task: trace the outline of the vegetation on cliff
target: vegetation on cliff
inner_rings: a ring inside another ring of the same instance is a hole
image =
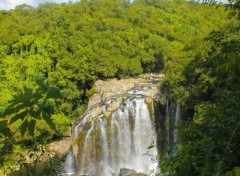
[[[182,105],[185,112],[183,116],[183,120],[179,125],[179,139],[178,143],[174,149],[168,151],[171,157],[167,158],[163,157],[162,164],[163,171],[175,175],[222,175],[236,166],[240,165],[239,159],[240,155],[240,143],[239,139],[240,135],[240,120],[239,115],[240,103],[240,81],[239,77],[240,65],[240,38],[239,7],[236,2],[236,9],[231,9],[232,11],[229,15],[229,24],[219,30],[213,31],[202,41],[196,41],[191,47],[187,47],[183,50],[186,54],[176,59],[165,68],[166,72],[166,77],[163,88],[167,90],[170,97]],[[186,60],[186,55],[191,50],[195,51]]]

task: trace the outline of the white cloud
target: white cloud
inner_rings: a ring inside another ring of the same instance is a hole
[[[13,9],[17,6],[23,4],[27,4],[31,6],[36,7],[38,4],[48,2],[53,2],[60,3],[67,2],[70,0],[0,0],[0,10],[8,10]],[[77,0],[71,0],[74,2],[79,1]]]

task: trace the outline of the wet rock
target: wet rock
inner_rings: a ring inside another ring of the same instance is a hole
[[[151,103],[153,98],[158,96],[159,90],[159,83],[157,84],[153,84],[152,80],[146,79],[143,75],[136,78],[131,78],[118,80],[116,79],[110,79],[106,81],[99,80],[95,82],[95,85],[96,93],[91,97],[89,101],[88,108],[92,108],[91,114],[88,120],[93,120],[92,118],[102,114],[107,118],[122,104],[123,100],[124,99],[133,97],[137,97],[141,98],[143,96],[147,97],[146,98],[146,102],[150,104]],[[149,74],[151,75],[150,76],[159,78],[160,76],[156,74]]]
[[[138,173],[136,171],[129,169],[125,168],[121,168],[120,171],[120,172],[119,176],[138,176]]]
[[[122,97],[122,96],[127,94],[129,90],[134,89],[137,87],[141,88],[140,89],[140,90],[144,89],[146,92],[145,94],[148,96],[152,96],[157,93],[155,91],[159,92],[158,87],[158,85],[152,85],[152,80],[149,80],[149,77],[159,78],[157,79],[160,80],[165,76],[162,74],[156,74],[150,73],[152,74],[145,74],[141,75],[136,78],[120,79],[121,80],[114,79],[110,79],[106,81],[99,80],[95,82],[95,86],[96,92],[90,99],[88,104],[88,108],[90,108],[94,106],[98,101],[103,101],[109,98],[114,96],[118,96]]]

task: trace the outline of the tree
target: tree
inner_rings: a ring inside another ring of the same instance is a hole
[[[42,119],[55,130],[55,125],[51,119],[51,115],[53,112],[53,108],[50,100],[54,100],[64,98],[58,87],[54,87],[50,86],[48,82],[42,78],[38,78],[36,82],[37,82],[38,87],[35,91],[32,89],[25,86],[22,94],[15,96],[7,108],[2,111],[0,125],[0,134],[4,137],[11,138],[19,129],[22,137],[28,129],[29,134],[34,137],[35,126],[38,120]],[[13,130],[11,127],[12,124],[18,121],[18,120],[22,120],[19,128]]]

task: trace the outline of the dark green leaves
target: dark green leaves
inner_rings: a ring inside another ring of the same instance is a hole
[[[0,131],[1,131],[7,127],[7,120],[4,120],[0,122]]]
[[[38,78],[37,77],[36,82],[37,83],[39,87],[39,91],[40,89],[42,93],[46,93],[48,89],[48,85],[49,87],[48,82],[47,84],[43,78]]]
[[[9,120],[4,120],[0,122],[0,132],[5,136],[9,137],[11,133],[9,126],[13,124],[19,120],[23,120],[19,127],[22,138],[28,129],[28,131],[31,136],[34,136],[34,130],[38,119],[43,119],[51,128],[55,129],[55,126],[51,118],[51,114],[53,113],[53,107],[48,102],[49,99],[55,99],[59,99],[64,97],[58,87],[51,87],[49,83],[45,80],[39,77],[36,82],[37,82],[38,87],[35,91],[28,87],[24,86],[22,94],[15,96],[10,105],[6,109],[2,111],[1,116],[2,118],[6,118]]]
[[[37,120],[33,119],[29,122],[28,126],[28,130],[30,135],[34,137],[34,131],[36,123],[36,121]]]
[[[39,104],[37,105],[41,111],[49,115],[50,115],[51,111],[50,112],[50,107],[46,106],[48,105],[43,104]]]
[[[28,125],[28,121],[26,120],[21,124],[20,128],[20,132],[22,137],[23,137],[26,131],[26,129]]]
[[[11,105],[2,111],[1,116],[1,117],[5,117],[11,114],[12,114],[19,112],[23,107],[24,109],[24,105],[22,104],[14,105],[16,104],[11,104]]]
[[[52,120],[50,116],[45,113],[42,113],[43,120],[44,119],[47,123],[47,124],[53,128],[54,130],[56,128],[55,125]]]
[[[11,132],[8,126],[7,121],[8,120],[4,120],[0,122],[0,134],[1,134],[6,137],[11,137]]]
[[[40,113],[41,115],[41,109],[34,110],[33,108],[28,111],[30,117],[32,117],[36,119],[40,119],[41,117]]]
[[[12,137],[12,133],[10,129],[8,128],[10,127],[8,127],[4,128],[4,129],[0,131],[1,134],[3,134],[3,136],[8,137]]]
[[[28,112],[27,111],[23,111],[25,112],[22,112],[18,114],[17,114],[10,119],[10,121],[9,125],[10,125],[20,119],[23,121],[26,116],[27,116]]]
[[[57,87],[50,87],[48,90],[47,94],[47,98],[59,99],[58,98],[60,99],[63,98],[63,94],[61,93],[59,88]]]
[[[31,88],[24,86],[24,93],[29,96],[31,96],[33,92],[33,90]]]

